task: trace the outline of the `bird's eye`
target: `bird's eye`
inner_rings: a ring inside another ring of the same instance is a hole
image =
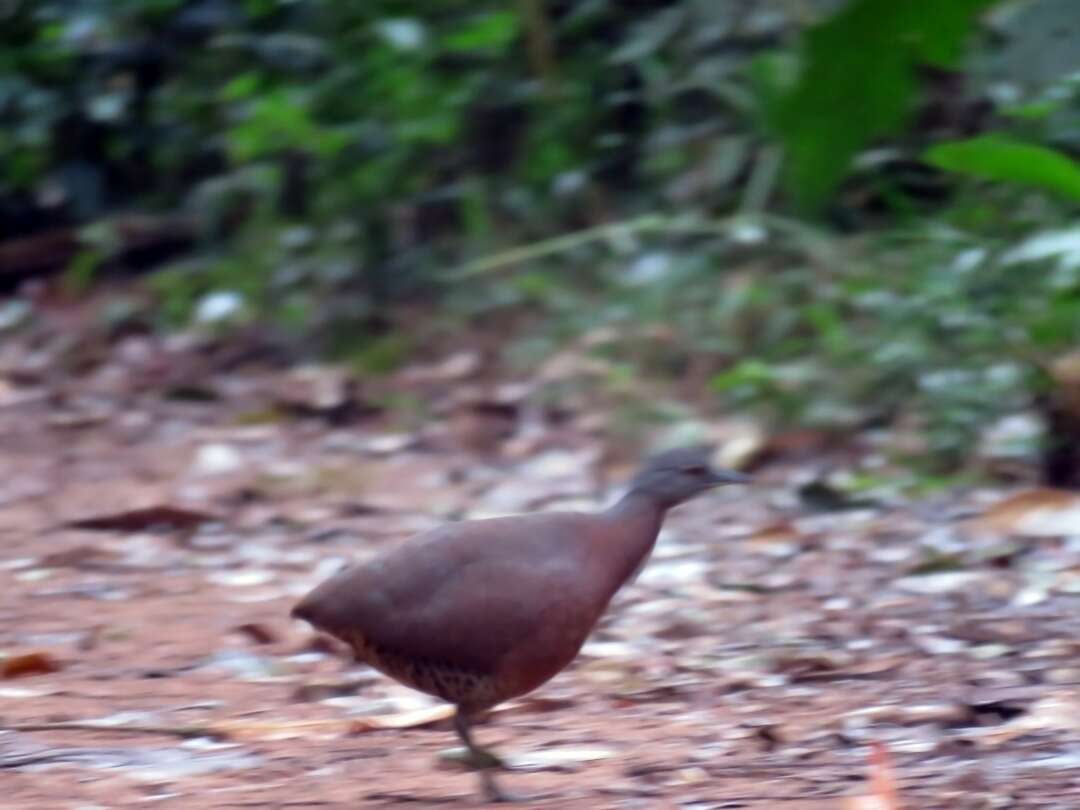
[[[703,465],[696,465],[685,468],[686,473],[692,476],[699,477],[705,477],[708,473],[708,468]]]

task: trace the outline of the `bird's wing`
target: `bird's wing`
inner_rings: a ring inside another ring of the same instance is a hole
[[[318,588],[297,607],[294,614],[351,643],[358,633],[364,642],[382,651],[474,672],[492,673],[512,650],[550,636],[552,632],[584,637],[594,619],[587,594],[579,587],[580,557],[574,538],[585,536],[588,524],[580,524],[581,516],[568,514],[486,521],[450,525],[418,537],[386,555],[336,575]]]

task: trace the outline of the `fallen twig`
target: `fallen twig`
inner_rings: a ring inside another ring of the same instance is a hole
[[[124,724],[112,725],[91,721],[57,721],[51,722],[9,724],[0,725],[0,730],[20,732],[61,731],[98,731],[174,736],[186,739],[200,737],[227,737],[227,731],[212,725],[167,725],[145,724]]]
[[[454,281],[487,274],[527,262],[559,254],[594,243],[622,239],[641,234],[674,234],[730,237],[737,226],[745,224],[755,224],[786,233],[796,239],[800,246],[813,261],[824,267],[834,267],[835,260],[828,243],[807,227],[791,220],[759,212],[748,212],[717,220],[703,220],[686,217],[674,217],[652,214],[624,221],[610,223],[543,240],[504,251],[469,262],[447,271],[447,277]]]
[[[329,732],[343,737],[380,730],[421,727],[446,720],[453,716],[454,706],[440,705],[435,707],[399,713],[356,718],[347,720],[265,721],[225,720],[200,724],[112,724],[93,720],[42,722],[0,725],[0,730],[27,732],[72,731],[87,731],[170,736],[185,739],[204,737],[219,739],[252,740],[282,739],[302,737],[311,732]]]

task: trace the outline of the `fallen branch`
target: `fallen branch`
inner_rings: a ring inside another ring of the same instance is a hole
[[[652,214],[629,220],[602,225],[520,246],[469,262],[447,271],[450,280],[457,281],[506,269],[513,266],[564,253],[596,242],[609,242],[644,234],[672,234],[729,237],[738,226],[753,226],[768,227],[794,237],[804,252],[816,263],[826,267],[835,266],[834,252],[828,243],[809,228],[797,222],[768,214],[755,212],[738,214],[718,220],[702,220],[686,217],[675,217]]]
[[[204,737],[218,739],[251,740],[270,740],[302,737],[312,732],[328,732],[341,737],[385,730],[422,727],[445,721],[453,716],[454,706],[441,705],[398,713],[348,719],[292,721],[259,721],[226,720],[197,724],[112,724],[98,720],[39,722],[15,724],[0,724],[0,730],[23,732],[84,731],[169,736],[185,739]]]
[[[0,730],[21,732],[62,731],[82,731],[115,732],[179,737],[185,739],[201,737],[210,737],[219,738],[227,736],[223,729],[210,725],[172,725],[132,724],[112,725],[91,721],[58,721],[52,722],[10,724],[0,725]]]
[[[98,247],[87,235],[94,228],[107,229],[114,243],[103,258],[105,264],[136,264],[146,269],[191,248],[198,238],[199,222],[188,215],[150,216],[128,216],[102,221],[82,228],[59,228],[0,242],[0,290],[10,290],[26,280],[62,272],[83,252]]]

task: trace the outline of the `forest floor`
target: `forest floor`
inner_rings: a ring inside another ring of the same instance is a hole
[[[418,421],[389,417],[330,368],[294,368],[210,355],[188,344],[134,336],[101,344],[71,336],[10,339],[0,349],[0,759],[4,809],[469,807],[480,804],[474,775],[455,770],[439,753],[456,743],[442,706],[350,661],[287,613],[299,595],[342,566],[447,519],[549,508],[594,508],[609,498],[633,459],[607,450],[597,414],[552,415],[530,405],[528,386],[476,378],[483,365],[466,353],[398,375],[425,409]],[[646,570],[623,590],[575,664],[536,693],[496,710],[477,736],[511,760],[504,787],[537,797],[532,805],[573,808],[760,808],[855,810],[1078,807],[1080,797],[1080,498],[1030,487],[973,489],[914,500],[890,498],[830,503],[799,497],[808,478],[839,459],[794,454],[757,465],[755,486],[721,491],[674,511]]]

